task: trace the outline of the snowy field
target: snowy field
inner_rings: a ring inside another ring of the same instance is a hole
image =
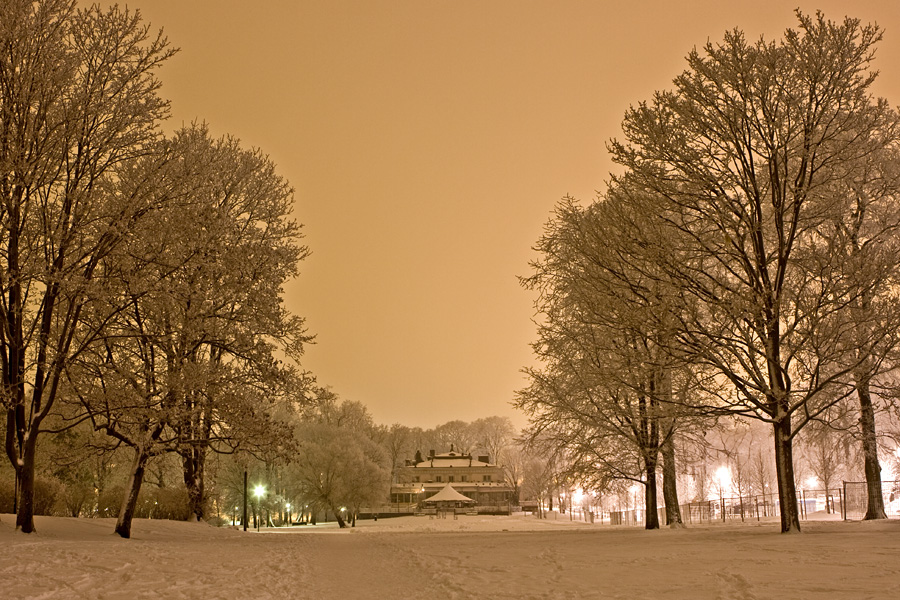
[[[0,598],[171,599],[424,599],[723,599],[900,599],[900,521],[857,523],[808,521],[801,535],[780,535],[777,522],[694,526],[687,529],[655,531],[569,521],[563,516],[543,521],[531,516],[495,517],[460,516],[458,520],[411,517],[360,522],[356,528],[340,530],[333,524],[247,532],[182,522],[135,520],[131,541],[113,535],[113,520],[36,517],[37,535],[15,533],[12,514],[0,516]]]

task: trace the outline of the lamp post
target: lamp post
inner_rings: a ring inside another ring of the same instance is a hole
[[[720,494],[720,510],[722,515],[722,519],[723,523],[724,523],[726,519],[725,512],[724,503],[723,492],[723,488],[720,486],[719,490]]]
[[[259,520],[261,515],[260,500],[263,495],[264,495],[265,491],[264,487],[261,484],[256,486],[254,490],[254,494],[257,499],[257,515],[256,519],[257,529],[258,533],[260,531],[260,527]]]
[[[631,490],[632,491],[633,507],[633,518],[634,522],[633,524],[637,523],[638,512],[637,505],[637,495],[639,487],[637,483],[633,483]]]
[[[287,514],[287,518],[286,525],[287,526],[289,527],[291,523],[291,514],[290,509],[291,505],[288,501],[285,505]]]
[[[717,470],[716,475],[718,482],[720,501],[720,507],[723,522],[725,522],[726,517],[725,513],[724,496],[724,489],[726,485],[728,485],[731,479],[731,473],[729,468],[724,465]]]
[[[807,479],[806,484],[806,490],[811,492],[814,500],[813,505],[814,511],[815,513],[817,501],[816,503],[818,495],[816,491],[818,484],[818,479],[814,476],[812,476]],[[805,495],[805,493],[803,499],[804,509],[805,514],[808,510]],[[827,505],[827,485],[826,487],[826,507]],[[806,514],[807,519],[809,514]]]
[[[248,512],[247,511],[247,493],[248,477],[247,470],[244,470],[243,477],[243,509],[242,520],[243,530],[247,531]]]

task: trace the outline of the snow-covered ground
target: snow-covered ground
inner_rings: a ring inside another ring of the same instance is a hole
[[[493,517],[460,516],[457,520],[410,517],[360,522],[356,528],[340,530],[333,524],[247,532],[182,522],[136,520],[131,541],[113,535],[113,520],[37,517],[35,535],[15,533],[12,515],[0,515],[0,598],[171,599],[264,599],[269,598],[429,600],[476,599],[760,599],[900,599],[900,521],[853,523],[829,521],[804,521],[802,535],[780,535],[777,522],[694,526],[686,529],[654,531],[570,521],[564,516],[543,521],[531,516]]]

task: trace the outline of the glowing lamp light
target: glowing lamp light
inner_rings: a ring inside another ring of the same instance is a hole
[[[576,489],[573,495],[573,503],[577,505],[581,503],[583,499],[584,495],[583,489],[579,488],[577,489]]]
[[[257,485],[254,490],[254,494],[258,499],[264,495],[265,493],[265,488],[261,485]]]
[[[721,487],[724,488],[728,485],[731,479],[731,473],[729,468],[725,466],[721,466],[716,472],[716,477]]]

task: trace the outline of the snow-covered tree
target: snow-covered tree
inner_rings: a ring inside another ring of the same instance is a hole
[[[690,412],[675,398],[688,390],[695,376],[687,367],[684,359],[669,352],[673,315],[668,297],[672,292],[661,278],[649,278],[624,259],[632,242],[619,233],[617,206],[604,200],[582,209],[572,198],[562,201],[537,246],[542,258],[533,263],[535,274],[523,281],[527,287],[538,292],[536,308],[542,316],[534,349],[543,362],[540,368],[526,370],[532,384],[518,394],[517,405],[530,415],[529,435],[557,440],[586,477],[628,478],[645,486],[645,506],[657,507],[657,476],[661,450]],[[678,506],[673,477],[668,477],[671,508]],[[648,511],[647,528],[658,528],[657,511]],[[673,511],[671,523],[680,520]]]
[[[719,45],[711,42],[689,54],[687,70],[674,80],[674,87],[627,111],[623,124],[625,143],[611,142],[612,157],[627,170],[611,187],[615,201],[632,207],[633,222],[625,226],[644,255],[679,289],[679,324],[673,341],[729,384],[718,397],[721,406],[772,424],[782,532],[800,530],[793,470],[792,440],[806,422],[853,392],[852,374],[867,365],[866,340],[848,334],[854,327],[846,308],[863,298],[861,290],[835,266],[839,257],[828,252],[833,239],[828,227],[847,205],[836,189],[847,168],[880,143],[896,143],[884,137],[895,117],[885,102],[871,97],[873,51],[882,34],[879,28],[849,18],[837,23],[798,13],[799,28],[786,30],[783,40],[748,42],[741,31],[730,31]]]
[[[147,459],[162,452],[175,452],[181,457],[192,515],[201,520],[205,513],[205,462],[208,451],[228,451],[266,439],[276,442],[279,421],[270,417],[275,400],[295,391],[293,371],[275,358],[276,351],[283,351],[290,359],[298,356],[306,339],[300,318],[290,315],[281,305],[281,285],[294,274],[307,249],[299,244],[299,226],[290,219],[291,190],[260,152],[244,150],[233,138],[211,139],[205,126],[193,125],[180,131],[160,150],[162,166],[154,170],[158,208],[147,215],[118,252],[111,253],[101,264],[113,277],[105,296],[88,307],[99,317],[108,311],[104,303],[124,306],[71,373],[70,381],[96,426],[135,450],[134,467],[117,530],[126,537]],[[147,176],[139,168],[124,183]]]
[[[288,467],[289,476],[293,479],[306,503],[331,511],[342,528],[346,526],[348,517],[353,525],[360,508],[377,506],[386,500],[390,475],[389,460],[383,448],[372,439],[375,433],[371,420],[360,404],[352,402],[339,403],[331,396],[326,405],[313,413],[307,414],[296,428],[295,433],[299,449]]]
[[[98,6],[77,9],[74,0],[11,0],[0,3],[0,249],[0,355],[2,359],[2,403],[7,412],[6,454],[16,470],[19,494],[17,525],[24,533],[33,531],[35,452],[42,424],[54,406],[66,366],[102,331],[107,319],[95,320],[90,328],[83,321],[83,308],[106,275],[97,265],[118,246],[148,207],[146,194],[118,195],[115,185],[121,170],[147,152],[158,137],[157,124],[167,115],[168,103],[158,96],[157,68],[173,53],[165,39],[142,23],[137,13]]]

